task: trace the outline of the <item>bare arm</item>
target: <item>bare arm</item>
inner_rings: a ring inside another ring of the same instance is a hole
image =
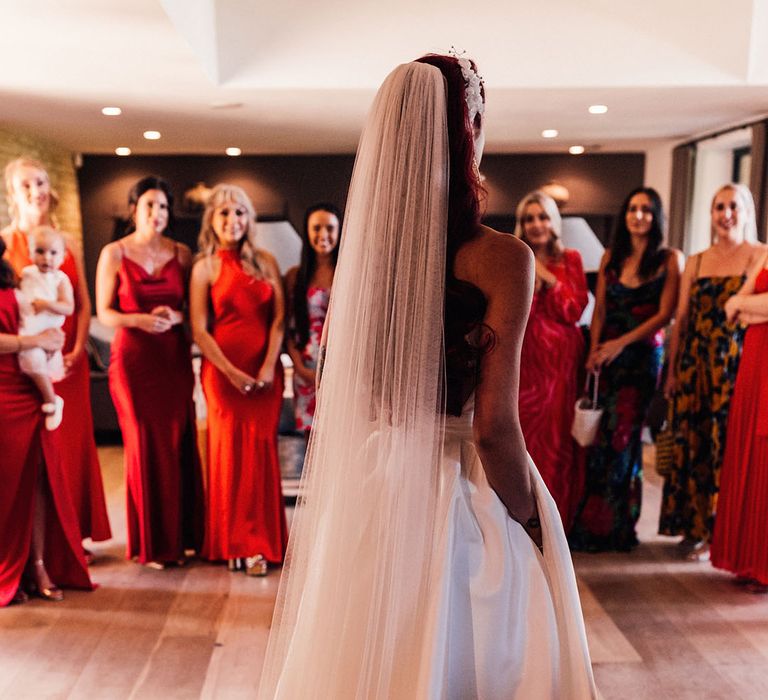
[[[208,306],[211,283],[212,283],[210,258],[202,258],[195,263],[192,269],[190,281],[190,321],[193,337],[205,358],[215,366],[232,384],[239,391],[246,396],[256,384],[256,379],[233,365],[225,355],[216,341],[208,330],[209,317],[208,312]]]
[[[0,333],[0,354],[7,354],[18,353],[19,351],[38,347],[48,352],[55,352],[63,347],[65,336],[62,330],[57,328],[52,328],[35,335],[24,336],[4,333]]]
[[[171,328],[173,324],[164,314],[147,313],[124,313],[114,308],[117,291],[117,277],[122,258],[119,248],[113,242],[102,248],[97,267],[96,278],[96,305],[98,318],[104,325],[114,328],[135,328],[150,333],[162,333]]]
[[[260,250],[261,263],[272,283],[274,298],[273,317],[269,332],[267,351],[262,366],[258,372],[257,383],[262,382],[266,385],[271,385],[274,380],[275,370],[283,344],[284,332],[285,304],[282,284],[277,263],[272,255]]]
[[[316,374],[314,369],[308,367],[304,364],[302,354],[300,350],[297,346],[290,332],[286,337],[286,349],[293,363],[295,373],[303,379],[307,384],[314,384],[316,380]],[[298,268],[294,267],[286,272],[284,283],[284,296],[286,311],[286,319],[292,318],[296,277]],[[290,322],[286,325],[290,328]]]
[[[75,308],[72,286],[68,279],[60,281],[57,287],[57,297],[55,300],[35,299],[30,303],[36,314],[45,311],[64,316],[68,316],[74,312]]]
[[[71,351],[64,358],[65,367],[69,368],[79,357],[85,349],[90,326],[90,320],[92,312],[92,307],[87,285],[83,255],[81,245],[70,236],[66,234],[65,238],[67,247],[74,260],[78,278],[77,287],[74,291],[75,309],[77,315],[75,343]]]
[[[657,313],[627,333],[617,338],[600,343],[594,353],[594,359],[597,364],[602,365],[612,362],[623,350],[626,346],[650,337],[669,323],[677,303],[682,255],[679,251],[670,251],[666,263],[666,279],[662,292]]]
[[[665,397],[669,399],[674,395],[677,383],[676,372],[680,343],[681,339],[687,331],[689,320],[690,296],[691,286],[695,280],[696,268],[696,256],[691,256],[687,262],[681,277],[679,295],[675,316],[675,322],[672,326],[667,352],[667,375],[664,390]]]
[[[598,273],[595,295],[595,303],[592,320],[590,327],[590,344],[586,366],[588,370],[593,370],[597,368],[598,364],[595,356],[597,348],[599,344],[605,320],[606,308],[606,267],[610,257],[610,251],[606,250],[602,257]]]
[[[726,302],[725,308],[727,317],[729,321],[737,318],[742,320],[742,313],[751,319],[768,316],[768,293],[754,294],[756,279],[768,263],[768,252],[760,255],[752,266],[745,282],[737,293]],[[760,321],[751,320],[744,322],[753,323]]]
[[[484,321],[494,333],[493,345],[482,356],[479,382],[476,389],[473,430],[478,452],[489,482],[513,518],[522,523],[537,514],[525,443],[519,421],[518,402],[520,354],[534,287],[534,258],[527,246],[514,238],[494,233],[472,244],[472,267],[475,272],[469,280],[478,286],[485,295],[488,303]],[[457,276],[462,273],[457,257]]]
[[[167,305],[162,305],[153,308],[151,314],[162,316],[168,320],[171,326],[179,325],[186,322],[185,308],[175,309]],[[185,244],[176,243],[177,249],[176,256],[184,274],[185,284],[188,289],[188,286],[192,263],[192,255],[190,249]]]

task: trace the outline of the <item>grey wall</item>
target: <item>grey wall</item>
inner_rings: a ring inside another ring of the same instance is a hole
[[[258,212],[265,215],[286,215],[298,231],[302,224],[304,210],[314,202],[322,200],[337,203],[343,210],[354,161],[353,155],[315,156],[242,156],[237,158],[209,156],[86,156],[78,173],[81,201],[87,274],[92,292],[96,264],[100,250],[111,238],[115,216],[127,216],[127,194],[133,183],[144,175],[154,174],[165,178],[171,185],[179,205],[184,191],[201,181],[211,186],[224,181],[242,186],[253,200]],[[643,184],[644,154],[601,154],[577,156],[544,154],[522,154],[518,155],[487,155],[481,163],[488,195],[485,209],[491,221],[508,222],[519,199],[527,192],[552,180],[556,180],[570,189],[571,199],[564,213],[595,215],[597,221],[609,221],[629,190]],[[605,236],[605,229],[597,234]]]

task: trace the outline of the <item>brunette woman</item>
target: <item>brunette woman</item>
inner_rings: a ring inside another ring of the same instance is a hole
[[[756,242],[756,227],[754,203],[749,188],[739,184],[726,184],[716,192],[711,205],[712,245],[705,251],[689,258],[682,277],[680,297],[669,345],[669,374],[664,391],[672,403],[672,429],[675,435],[672,470],[664,483],[659,529],[661,535],[682,535],[680,553],[694,562],[708,557],[713,527],[730,401],[737,373],[745,329],[735,314],[730,322],[726,317],[726,303],[744,284],[747,272],[762,254],[765,247]]]
[[[56,393],[63,399],[65,407],[57,441],[63,468],[63,478],[67,484],[78,518],[81,536],[98,541],[109,539],[111,535],[107,514],[103,485],[93,434],[93,422],[91,410],[89,369],[85,349],[91,314],[91,305],[86,283],[81,246],[72,236],[63,233],[66,246],[65,257],[60,269],[69,277],[74,292],[75,310],[64,322],[65,342],[62,354],[66,371],[65,378],[55,384]],[[54,214],[58,200],[47,172],[39,161],[24,157],[12,161],[5,167],[5,178],[11,224],[1,234],[7,246],[6,256],[17,275],[32,262],[32,245],[31,232],[38,226],[56,226]],[[55,439],[44,434],[43,441]]]
[[[600,371],[599,401],[604,411],[596,444],[591,448],[586,467],[585,489],[570,537],[573,549],[629,551],[638,544],[635,528],[640,513],[642,488],[642,455],[641,434],[644,418],[659,379],[662,357],[663,330],[672,316],[677,300],[682,254],[663,247],[663,212],[660,197],[652,188],[642,187],[630,192],[619,213],[613,244],[603,257],[598,275],[595,311],[590,331],[591,338],[587,370]]]
[[[192,398],[193,378],[189,341],[183,327],[191,255],[188,248],[164,236],[171,218],[173,200],[168,184],[156,177],[145,177],[136,183],[128,196],[134,229],[128,236],[104,247],[99,259],[96,281],[97,311],[101,322],[116,329],[109,369],[110,388],[124,440],[127,493],[128,541],[127,556],[155,568],[183,561],[186,549],[200,549],[202,521],[202,480],[196,446]]]
[[[522,349],[519,402],[520,408],[520,421],[527,447],[559,509],[566,531],[570,526],[581,496],[584,468],[583,451],[570,436],[578,390],[579,372],[584,360],[584,342],[582,334],[576,325],[587,303],[587,286],[579,251],[564,248],[560,240],[561,218],[555,201],[543,192],[537,191],[527,194],[517,207],[515,235],[529,245],[535,256],[535,290]]]
[[[281,563],[285,552],[287,532],[277,449],[277,432],[283,392],[282,368],[279,357],[283,338],[284,305],[281,276],[274,257],[254,245],[255,212],[248,196],[240,187],[219,184],[212,192],[204,213],[199,242],[201,253],[193,268],[190,297],[193,334],[204,356],[202,380],[208,408],[207,506],[205,542],[202,553],[209,560],[228,560],[232,570],[242,562],[248,575],[266,575],[268,563]]]
[[[314,205],[307,210],[304,221],[302,257],[300,265],[289,270],[286,275],[287,308],[291,311],[286,344],[294,366],[294,400],[296,428],[307,433],[311,429],[315,408],[316,371],[321,337],[329,303],[332,283],[337,260],[341,228],[341,212],[332,204],[321,203]]]

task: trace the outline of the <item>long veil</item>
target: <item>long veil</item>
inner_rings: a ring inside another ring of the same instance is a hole
[[[345,214],[345,227],[328,319],[328,345],[312,433],[260,687],[261,698],[409,697],[416,685],[414,658],[420,654],[435,534],[438,479],[445,422],[441,409],[443,382],[443,318],[449,163],[444,79],[437,67],[411,62],[395,69],[380,88],[361,137]]]

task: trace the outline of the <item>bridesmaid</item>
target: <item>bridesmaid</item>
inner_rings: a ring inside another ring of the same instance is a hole
[[[663,248],[663,213],[660,197],[653,188],[640,187],[630,193],[620,209],[612,248],[604,254],[598,274],[595,311],[590,331],[591,340],[587,370],[600,370],[599,401],[604,410],[597,441],[590,451],[586,466],[585,489],[569,539],[574,549],[592,551],[629,551],[638,544],[635,528],[640,512],[642,488],[642,455],[641,434],[644,418],[659,379],[662,357],[663,330],[672,316],[677,299],[682,255],[679,251]]]
[[[193,380],[189,341],[183,327],[187,280],[192,258],[188,248],[163,236],[170,222],[173,199],[167,184],[157,177],[145,177],[135,184],[128,197],[135,230],[123,239],[104,246],[99,259],[96,278],[97,311],[100,322],[117,329],[109,369],[110,389],[123,435],[127,486],[128,557],[159,569],[170,563],[183,563],[185,549],[199,550],[202,522],[202,482],[196,446],[192,398]]]
[[[37,347],[49,352],[62,349],[65,338],[61,329],[50,329],[34,336],[18,336],[19,310],[14,288],[16,280],[13,270],[3,257],[6,250],[4,239],[0,239],[0,408],[0,453],[2,457],[2,488],[0,492],[0,607],[13,603],[24,603],[28,597],[22,582],[25,571],[32,591],[46,601],[62,601],[64,596],[57,584],[90,590],[92,586],[83,554],[78,523],[65,476],[58,437],[62,431],[50,431],[51,438],[44,443],[41,438],[44,433],[39,392],[31,381],[18,367],[17,352],[22,349]]]
[[[315,412],[315,398],[316,370],[322,332],[328,308],[331,290],[339,249],[341,213],[334,205],[323,203],[311,206],[305,214],[301,263],[286,273],[287,306],[290,310],[289,330],[286,345],[294,366],[294,400],[296,427],[308,436]]]
[[[525,196],[517,206],[515,235],[529,245],[535,256],[535,291],[522,348],[519,403],[521,424],[527,448],[557,505],[566,531],[571,525],[583,486],[583,452],[571,437],[571,429],[578,392],[579,370],[584,359],[584,341],[582,333],[576,325],[587,304],[587,285],[579,251],[564,248],[560,240],[561,218],[555,201],[543,192],[535,191]]]
[[[664,483],[659,529],[661,535],[683,535],[680,545],[681,554],[693,562],[708,558],[718,491],[729,406],[738,367],[744,332],[740,323],[726,321],[725,305],[746,281],[746,274],[765,248],[756,242],[756,227],[754,203],[749,188],[739,184],[727,184],[716,192],[711,205],[712,246],[689,259],[682,277],[680,297],[669,345],[669,373],[664,392],[673,403],[673,428],[675,435],[673,451],[673,470]]]
[[[193,267],[190,294],[191,321],[194,337],[203,354],[202,381],[208,407],[207,509],[206,532],[202,555],[211,561],[226,560],[234,571],[242,558],[248,575],[267,575],[267,563],[282,563],[287,539],[287,531],[277,450],[277,431],[282,400],[283,378],[279,356],[283,337],[284,303],[279,269],[272,255],[254,246],[255,210],[243,189],[222,183],[213,190],[204,213],[199,240],[200,256]]]
[[[737,575],[736,581],[755,593],[768,593],[768,549],[765,543],[768,536],[768,420],[768,373],[765,362],[765,351],[768,345],[768,255],[762,254],[742,288],[724,304],[728,322],[738,321],[747,325],[740,364],[735,384],[728,421],[719,497],[711,553],[712,564]]]
[[[91,314],[91,309],[80,246],[71,236],[65,235],[67,250],[61,269],[70,279],[75,295],[75,313],[68,317],[63,328],[66,338],[63,350],[66,375],[56,386],[56,392],[64,399],[65,411],[57,439],[63,466],[63,473],[78,516],[81,537],[103,542],[111,537],[106,508],[102,478],[93,435],[93,424],[90,401],[89,369],[85,349]],[[50,184],[49,176],[41,163],[29,158],[19,158],[8,163],[5,169],[5,181],[12,224],[1,233],[7,245],[7,258],[17,274],[27,265],[31,264],[29,231],[40,225],[55,226],[54,213],[57,197]],[[42,436],[44,441],[52,438]]]

